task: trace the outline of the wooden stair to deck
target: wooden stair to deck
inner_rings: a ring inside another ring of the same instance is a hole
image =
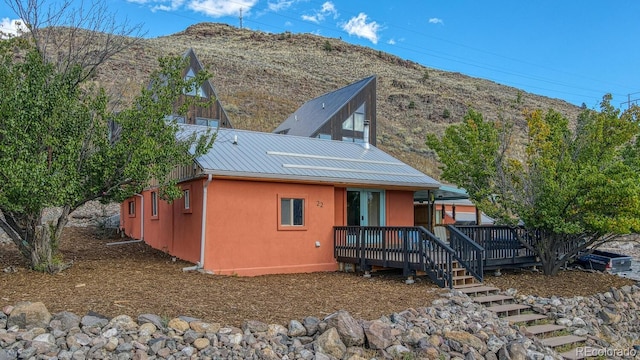
[[[506,320],[511,324],[522,323],[526,323],[549,318],[545,315],[537,314],[523,314],[521,315],[515,315],[502,317],[502,319]]]
[[[460,267],[458,263],[454,262],[452,268],[452,276],[453,286],[470,285],[476,284],[477,282],[475,278],[467,273],[467,271],[464,267]]]
[[[564,352],[560,353],[559,355],[568,360],[577,360],[584,359],[588,357],[596,357],[593,355],[597,354],[598,348],[593,347],[589,346],[585,346],[579,349],[577,348]]]
[[[522,310],[529,310],[532,308],[528,305],[514,304],[507,304],[503,305],[496,305],[488,306],[487,309],[499,315],[504,314],[505,316],[516,315],[521,315]]]
[[[454,289],[458,290],[465,294],[469,296],[480,294],[486,295],[493,294],[497,294],[497,292],[501,289],[494,287],[489,286],[485,286],[482,284],[476,284],[476,286],[466,286],[462,288],[458,288],[454,286]]]
[[[566,329],[566,327],[561,325],[551,324],[545,324],[541,325],[525,326],[524,331],[526,334],[535,336],[547,334]]]
[[[495,304],[504,305],[507,300],[511,304],[514,300],[514,298],[510,296],[504,295],[483,295],[481,296],[475,296],[473,300],[477,303],[485,305],[490,306],[495,303]]]
[[[565,326],[554,324],[539,324],[527,325],[533,322],[548,319],[546,315],[534,313],[530,306],[521,304],[517,304],[516,300],[511,296],[499,294],[500,289],[495,287],[488,286],[478,283],[454,286],[454,289],[463,293],[472,298],[474,302],[483,305],[486,309],[495,313],[502,319],[507,321],[511,324],[522,323],[527,324],[521,329],[528,337],[536,337],[545,346],[553,348],[574,344],[577,345],[585,342],[588,338],[572,335],[558,335],[559,332],[566,330]],[[584,347],[579,350],[576,348],[558,354],[567,360],[577,360],[586,358],[586,354],[590,353],[588,349],[596,349],[591,347]],[[531,311],[531,313],[522,314],[523,311]]]
[[[587,338],[573,335],[565,335],[543,339],[540,341],[543,345],[556,348],[560,346],[574,343],[583,342],[587,340]]]

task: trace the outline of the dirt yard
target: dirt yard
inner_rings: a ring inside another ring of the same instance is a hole
[[[402,275],[390,273],[374,273],[373,278],[365,279],[360,274],[324,273],[238,277],[206,275],[195,272],[183,272],[182,268],[192,265],[150,248],[142,243],[107,246],[107,243],[121,240],[100,238],[88,228],[66,228],[61,247],[65,259],[74,261],[72,268],[58,275],[46,275],[29,270],[13,244],[0,245],[0,301],[0,307],[23,301],[42,301],[52,313],[67,310],[82,316],[91,310],[109,317],[123,314],[135,317],[146,312],[169,318],[185,315],[225,325],[240,326],[244,320],[249,319],[285,325],[292,319],[301,319],[307,316],[323,317],[340,309],[345,309],[358,318],[373,319],[412,307],[427,306],[444,291],[422,277],[414,285],[405,285]],[[575,271],[565,271],[552,278],[529,272],[507,273],[500,277],[486,276],[484,281],[504,289],[515,288],[521,293],[543,296],[565,296],[588,295],[635,283],[613,275]]]

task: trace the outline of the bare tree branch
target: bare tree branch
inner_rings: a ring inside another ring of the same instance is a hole
[[[44,0],[5,0],[6,4],[25,22],[30,31],[29,34],[44,59],[56,65],[60,73],[67,74],[76,66],[80,66],[83,70],[75,82],[80,83],[92,76],[100,65],[104,63],[109,59],[141,41],[145,34],[142,28],[142,24],[132,24],[126,19],[116,21],[116,13],[110,13],[104,0],[81,1],[77,8],[73,7],[74,2],[70,0],[63,0],[55,4],[44,5],[51,2]]]

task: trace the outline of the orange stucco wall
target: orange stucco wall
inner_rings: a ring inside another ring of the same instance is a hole
[[[386,226],[414,226],[414,215],[413,192],[407,191],[386,191]]]
[[[334,226],[346,226],[347,222],[346,216],[346,188],[335,188],[334,195],[334,205],[335,209]]]
[[[173,249],[173,222],[172,218],[173,214],[173,207],[181,200],[177,200],[174,205],[162,200],[158,200],[158,216],[152,218],[152,206],[151,202],[150,191],[146,191],[144,194],[145,198],[145,234],[144,239],[146,243],[155,248],[168,253],[172,253]]]
[[[206,240],[204,262],[204,269],[218,274],[250,276],[274,273],[292,273],[322,271],[336,271],[338,266],[333,255],[333,227],[346,225],[346,189],[331,185],[297,184],[221,179],[214,178],[208,187],[207,204]],[[170,204],[160,199],[158,206],[158,217],[151,217],[151,191],[144,191],[144,239],[150,246],[196,264],[200,259],[200,247],[203,191],[205,180],[200,179],[180,184],[184,188],[190,189],[191,211],[184,211],[184,199],[179,199]],[[413,226],[413,193],[409,191],[386,191],[385,196],[386,226]],[[280,226],[279,197],[305,198],[305,223],[303,227],[289,228]],[[121,209],[121,225],[127,235],[139,239],[141,235],[140,211],[133,217],[128,217],[128,200],[136,202],[136,210],[140,209],[142,199],[137,196],[123,202]]]
[[[190,210],[184,211],[184,198],[178,199],[171,203],[162,200],[158,200],[158,217],[151,217],[151,192],[156,190],[147,190],[142,192],[144,199],[144,228],[142,228],[140,219],[142,215],[141,209],[143,200],[138,195],[124,201],[121,205],[121,227],[126,235],[135,239],[143,238],[145,242],[154,248],[168,253],[181,259],[195,263],[200,260],[200,250],[202,207],[203,180],[196,180],[182,183],[180,187],[190,189]],[[136,201],[136,213],[134,218],[128,215],[128,201]]]
[[[195,180],[187,183],[182,183],[181,188],[190,188],[190,211],[184,211],[184,198],[179,199],[174,202],[173,213],[173,248],[171,253],[179,258],[195,263],[200,260],[200,250],[202,226],[202,201],[204,180]]]
[[[141,219],[142,215],[141,208],[142,200],[139,196],[135,196],[125,200],[121,205],[120,219],[121,227],[122,231],[128,236],[135,239],[140,239],[141,237],[142,226]],[[132,202],[135,204],[135,214],[129,214],[129,203]]]
[[[205,268],[219,274],[233,274],[249,276],[273,273],[289,273],[337,270],[337,264],[333,256],[334,188],[330,185],[311,185],[276,183],[214,179],[209,188],[208,201],[207,243],[206,247]],[[279,197],[305,198],[305,225],[303,229],[295,230],[286,230],[279,226],[280,220],[278,211]]]

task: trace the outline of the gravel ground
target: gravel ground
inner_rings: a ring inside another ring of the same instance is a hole
[[[65,259],[74,261],[74,266],[57,276],[29,271],[13,244],[0,245],[0,269],[7,270],[0,273],[0,307],[23,301],[42,301],[52,313],[66,310],[78,314],[94,311],[111,317],[123,314],[135,317],[140,314],[151,313],[170,318],[182,315],[198,317],[206,321],[238,326],[247,319],[286,325],[290,319],[301,319],[307,316],[323,317],[340,309],[348,310],[355,318],[373,319],[409,308],[427,306],[443,292],[426,278],[419,277],[415,285],[406,285],[402,276],[392,272],[376,273],[369,280],[359,275],[339,272],[241,277],[206,275],[195,272],[183,272],[182,268],[191,264],[177,260],[142,243],[108,246],[107,244],[121,239],[99,237],[93,228],[71,227],[65,230],[61,246]],[[543,296],[570,296],[595,294],[636,282],[613,275],[573,270],[561,272],[557,277],[548,277],[528,271],[504,272],[499,278],[487,274],[485,282],[504,289],[515,288],[519,293]]]

